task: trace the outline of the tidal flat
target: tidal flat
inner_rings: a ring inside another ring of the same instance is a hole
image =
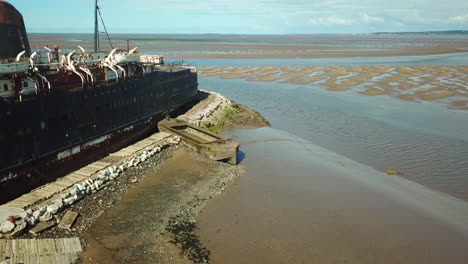
[[[200,67],[200,77],[218,77],[222,79],[244,79],[250,82],[274,82],[317,86],[330,91],[351,91],[370,96],[387,95],[404,100],[416,102],[427,101],[438,101],[446,104],[448,108],[468,110],[468,66],[428,66],[292,66],[276,67],[270,66],[256,67],[252,66],[238,67],[229,66],[223,67]]]

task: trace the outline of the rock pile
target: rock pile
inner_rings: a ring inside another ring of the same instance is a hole
[[[196,109],[197,111],[192,112],[192,111],[182,116],[182,119],[184,119],[188,122],[194,125],[200,126],[204,122],[208,120],[218,111],[223,109],[232,104],[230,100],[218,93],[206,91],[201,91],[208,94],[209,94],[209,104],[205,107],[200,109]]]

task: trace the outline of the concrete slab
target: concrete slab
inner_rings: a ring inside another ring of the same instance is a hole
[[[18,215],[22,217],[26,217],[26,213],[24,209],[11,207],[4,206],[0,206],[0,222],[2,222],[9,219],[9,216],[14,215],[12,216]]]

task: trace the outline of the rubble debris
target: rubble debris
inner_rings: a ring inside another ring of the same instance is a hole
[[[13,230],[9,236],[12,238],[14,238],[18,237],[23,234],[23,233],[27,226],[27,223],[23,220],[18,220],[20,221],[16,221],[16,226],[14,230]]]

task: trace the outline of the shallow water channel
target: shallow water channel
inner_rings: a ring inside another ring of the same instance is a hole
[[[437,190],[468,201],[468,111],[455,111],[434,103],[416,103],[403,101],[387,96],[366,96],[350,92],[332,92],[310,85],[298,85],[278,83],[253,83],[242,80],[225,80],[211,77],[200,79],[200,88],[218,92],[235,101],[257,110],[271,122],[273,127],[301,137],[312,143],[384,172],[388,169],[394,169],[405,173],[404,177]]]
[[[245,158],[242,162],[248,170],[235,184],[217,198],[211,201],[199,217],[199,234],[204,245],[212,251],[211,259],[213,263],[430,263],[466,263],[468,256],[468,203],[432,190],[398,176],[390,176],[320,147],[304,139],[283,131],[271,128],[249,130],[237,130],[227,134],[240,142]]]

